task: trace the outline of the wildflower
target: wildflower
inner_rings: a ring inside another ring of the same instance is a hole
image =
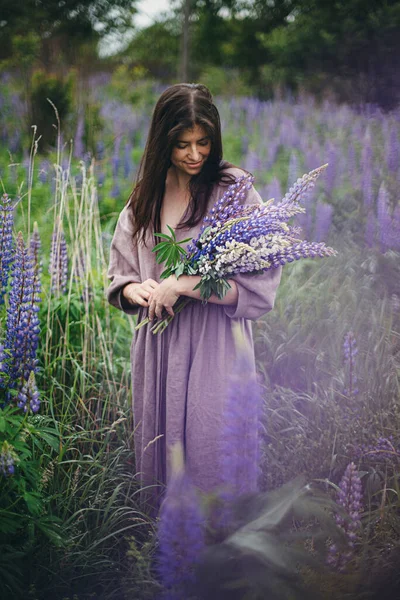
[[[13,204],[7,194],[3,194],[0,204],[0,305],[4,303],[4,296],[7,288],[10,266],[13,254],[12,247],[12,230],[14,218],[14,212],[15,204]]]
[[[5,476],[13,475],[15,472],[15,463],[17,459],[17,456],[14,450],[12,445],[11,445],[5,440],[0,448],[0,472]]]
[[[25,413],[29,410],[29,406],[33,413],[37,413],[40,407],[39,393],[37,389],[35,381],[34,373],[32,370],[29,375],[28,381],[23,384],[18,394],[18,407],[23,409]]]
[[[349,518],[345,519],[339,514],[336,515],[336,524],[345,532],[347,539],[347,549],[344,551],[339,551],[335,544],[331,546],[329,550],[328,561],[329,565],[342,571],[354,553],[354,546],[361,524],[360,516],[362,508],[361,500],[362,496],[362,488],[361,481],[355,465],[352,461],[347,467],[343,476],[339,484],[339,490],[337,496],[337,504],[342,507]]]
[[[358,350],[355,337],[352,331],[349,331],[344,338],[343,350],[344,356],[344,366],[347,373],[348,381],[348,388],[344,388],[344,394],[350,397],[357,395],[359,390],[356,386],[357,381],[357,377],[355,373],[355,358],[358,354]]]
[[[369,444],[363,444],[355,449],[355,455],[364,461],[370,463],[381,463],[397,465],[400,458],[400,445],[393,440],[393,436],[386,437],[381,436],[375,439],[377,440],[373,443]]]
[[[183,450],[177,443],[171,452],[173,472],[167,487],[166,494],[160,509],[158,529],[159,550],[156,560],[156,569],[168,598],[176,600],[186,600],[188,596],[188,589],[195,583],[194,568],[200,554],[204,546],[204,539],[203,526],[204,518],[201,511],[197,494],[183,465]]]
[[[315,237],[316,241],[320,241],[327,238],[331,226],[333,210],[332,205],[320,202],[317,202],[316,207]]]
[[[40,291],[39,268],[33,269],[31,256],[24,244],[22,233],[18,232],[14,263],[12,267],[12,279],[9,298],[9,305],[7,310],[6,335],[4,349],[10,355],[9,370],[10,379],[9,388],[16,387],[17,382],[21,385],[27,380],[31,371],[36,371],[37,365],[36,355],[38,344],[38,338],[40,330],[37,313],[40,309],[37,305],[40,300]]]

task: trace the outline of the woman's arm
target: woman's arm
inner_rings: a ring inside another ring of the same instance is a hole
[[[176,282],[176,287],[178,294],[190,297],[194,299],[201,299],[199,289],[194,290],[193,288],[200,282],[202,276],[192,275],[182,275]],[[222,299],[219,299],[217,295],[212,294],[208,300],[208,302],[217,304],[228,305],[236,305],[238,298],[238,291],[236,283],[233,279],[227,279],[231,287]]]
[[[172,316],[174,316],[173,307],[181,295],[200,300],[200,289],[192,290],[200,280],[201,276],[180,276],[178,280],[174,274],[162,281],[157,288],[152,291],[148,300],[149,312],[149,317],[150,321],[156,316],[161,319],[163,308]],[[233,280],[228,280],[231,286],[232,286],[221,301],[214,293],[208,300],[210,303],[222,304],[229,306],[235,306],[238,296],[238,292],[236,284]]]

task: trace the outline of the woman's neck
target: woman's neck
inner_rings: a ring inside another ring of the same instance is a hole
[[[168,171],[167,176],[167,182],[174,188],[179,192],[183,193],[187,191],[189,187],[189,183],[191,178],[191,176],[180,171],[172,164]]]

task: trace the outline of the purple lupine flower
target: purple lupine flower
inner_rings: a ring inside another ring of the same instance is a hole
[[[112,168],[112,174],[115,181],[118,177],[119,170],[120,164],[120,160],[119,155],[121,139],[119,135],[115,138],[114,145],[114,150],[113,155],[111,160]]]
[[[97,158],[100,162],[104,157],[105,145],[103,141],[101,140],[99,141],[98,141],[96,145],[96,150]]]
[[[266,197],[269,198],[275,198],[273,199],[281,198],[282,194],[281,186],[278,178],[274,177],[270,183],[268,187],[268,189]]]
[[[280,203],[273,204],[271,200],[263,204],[245,204],[247,191],[252,188],[254,177],[248,174],[238,178],[227,189],[203,220],[198,237],[189,244],[184,258],[172,266],[168,265],[161,278],[179,268],[181,274],[201,274],[200,292],[202,300],[208,300],[212,292],[222,299],[228,287],[225,277],[239,273],[258,273],[303,258],[323,257],[335,255],[336,251],[328,247],[322,242],[310,242],[299,239],[299,228],[287,223],[294,215],[305,211],[298,201],[315,185],[315,181],[326,165],[324,165],[298,179]],[[156,333],[165,329],[169,321],[163,319],[151,330]],[[147,318],[136,327],[140,328],[149,322]],[[166,243],[162,243],[154,249],[159,251]]]
[[[387,167],[389,172],[394,174],[398,171],[399,167],[400,145],[396,129],[393,126],[390,130],[386,147],[386,161]]]
[[[367,216],[365,231],[364,237],[366,246],[370,248],[374,248],[376,241],[376,219],[374,214],[372,210],[369,210]]]
[[[354,175],[357,168],[357,164],[356,151],[354,146],[354,142],[349,142],[348,147],[347,167],[348,173],[350,180],[354,180]]]
[[[349,519],[345,519],[339,514],[336,515],[336,524],[345,532],[347,539],[347,547],[345,551],[340,551],[335,544],[330,546],[328,558],[328,564],[332,567],[337,569],[343,571],[354,553],[354,544],[357,538],[361,523],[360,517],[362,509],[361,498],[362,500],[362,484],[355,465],[352,461],[347,467],[343,476],[339,484],[339,490],[337,496],[337,504],[343,508]]]
[[[338,166],[338,152],[337,148],[331,140],[328,143],[327,160],[329,165],[329,169],[327,169],[325,181],[325,190],[328,196],[332,196],[333,191],[337,174]]]
[[[358,388],[356,387],[357,381],[357,377],[355,371],[355,358],[358,354],[358,350],[356,340],[354,335],[352,331],[349,331],[344,337],[343,349],[344,359],[344,365],[347,376],[348,386],[343,391],[345,395],[352,397],[358,394]]]
[[[131,143],[129,142],[128,141],[125,145],[124,152],[124,178],[127,179],[130,177],[133,171],[132,150],[133,148]]]
[[[315,187],[315,183],[320,174],[327,165],[323,165],[325,166],[319,167],[297,179],[296,183],[291,187],[282,200],[281,204],[289,204],[297,202],[301,199],[303,200],[310,191]]]
[[[374,443],[367,444],[363,444],[354,449],[354,455],[358,458],[365,462],[376,464],[377,463],[391,464],[395,466],[399,464],[400,456],[400,445],[393,440],[393,436],[385,437],[380,435]]]
[[[241,151],[242,156],[245,156],[247,154],[249,147],[249,139],[248,135],[244,134],[241,141],[242,143],[242,153]]]
[[[27,381],[31,372],[37,370],[37,361],[36,357],[40,328],[37,313],[39,309],[37,304],[41,301],[40,297],[41,287],[38,267],[34,270],[32,258],[24,244],[22,233],[18,232],[14,264],[12,268],[13,274],[11,285],[7,315],[5,348],[11,355],[9,387],[14,388],[16,384],[20,387]]]
[[[0,473],[4,476],[9,476],[15,474],[15,464],[17,456],[12,446],[6,441],[4,441],[0,449]]]
[[[220,451],[221,473],[221,483],[225,491],[222,495],[225,499],[232,500],[239,495],[258,491],[258,481],[260,473],[260,426],[262,406],[262,396],[256,373],[253,366],[254,362],[252,356],[253,350],[245,345],[244,339],[239,339],[237,345],[237,359],[233,366],[228,385],[224,411],[223,428],[221,435]]]
[[[68,253],[64,233],[60,224],[55,226],[52,236],[49,267],[49,272],[51,276],[51,290],[56,294],[64,294],[67,290],[68,266]]]
[[[382,252],[385,252],[390,246],[391,221],[389,203],[389,195],[385,183],[382,181],[378,192],[377,209],[380,248]]]
[[[8,387],[9,375],[9,367],[10,359],[9,352],[6,352],[4,345],[0,343],[0,389],[5,389]],[[2,405],[0,405],[0,409],[5,407]]]
[[[40,407],[40,395],[37,389],[35,379],[34,373],[35,372],[31,371],[28,379],[20,388],[18,395],[18,401],[17,405],[26,413],[30,408],[33,413],[37,413]]]
[[[112,198],[116,198],[120,197],[121,193],[119,183],[117,179],[115,179],[111,190],[110,195]]]
[[[318,201],[316,205],[315,230],[315,240],[318,242],[323,240],[327,238],[331,227],[333,211],[333,207],[329,204]]]
[[[362,181],[362,187],[363,201],[364,205],[367,210],[371,208],[373,200],[372,177],[372,157],[373,157],[371,141],[371,136],[368,127],[365,136],[363,146],[361,159]]]
[[[296,152],[292,151],[290,155],[288,170],[287,187],[288,187],[294,182],[297,180],[299,171],[299,164],[298,157]]]
[[[8,196],[7,194],[3,194],[0,203],[0,305],[4,303],[4,295],[5,295],[8,283],[10,267],[13,257],[12,231],[14,219],[14,211],[15,205]]]
[[[204,547],[204,517],[200,507],[198,494],[183,466],[183,452],[180,446],[175,445],[172,454],[180,453],[179,462],[181,463],[178,468],[175,467],[168,483],[166,493],[160,509],[159,520],[157,532],[159,543],[159,549],[156,559],[156,570],[165,591],[164,597],[176,600],[186,600],[189,596],[188,591],[195,582],[194,567]]]

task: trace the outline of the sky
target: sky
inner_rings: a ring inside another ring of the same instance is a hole
[[[159,14],[168,10],[170,4],[170,0],[139,0],[136,5],[138,12],[133,20],[135,27],[140,28],[146,27],[152,23],[156,19]],[[105,37],[99,45],[99,55],[102,57],[108,56],[113,54],[124,47],[133,37],[133,29],[131,33],[124,36],[115,34]]]
[[[144,27],[149,25],[154,19],[158,13],[165,11],[169,8],[170,0],[140,0],[136,6],[140,12],[134,20],[136,25],[139,27]]]

